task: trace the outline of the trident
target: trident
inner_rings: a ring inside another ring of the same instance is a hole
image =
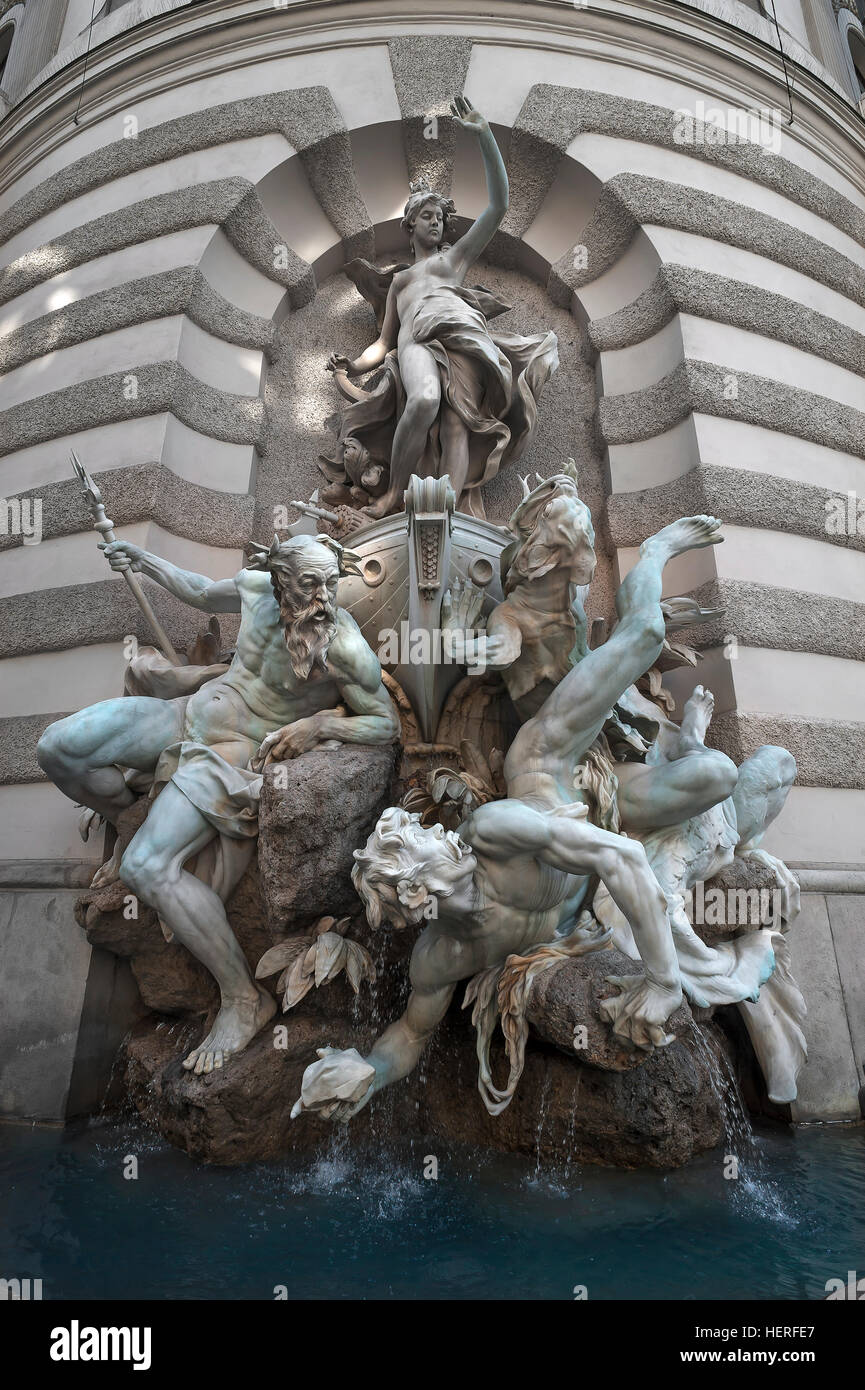
[[[71,451],[72,464],[94,518],[94,528],[101,533],[105,544],[115,541],[114,522],[108,519],[100,491],[92,478],[80,462],[75,452]],[[156,637],[158,645],[169,660],[175,665],[181,665],[180,660],[142,588],[139,578],[130,567],[123,571],[123,576]]]

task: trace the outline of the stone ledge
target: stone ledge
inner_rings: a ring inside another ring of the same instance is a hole
[[[706,738],[707,745],[722,750],[738,764],[764,744],[775,744],[786,748],[796,760],[798,770],[796,784],[802,786],[865,789],[865,723],[728,711],[714,716]]]
[[[297,153],[325,214],[346,241],[347,256],[372,253],[372,233],[368,213],[355,181],[349,137],[329,89],[319,86],[259,95],[202,109],[142,130],[135,140],[121,139],[81,157],[22,196],[0,219],[0,242],[4,242],[53,209],[104,184],[180,156],[234,141],[280,132]]]
[[[669,522],[682,516],[707,513],[722,517],[726,523],[809,536],[826,543],[856,550],[865,550],[865,534],[833,535],[826,531],[827,501],[839,497],[837,491],[746,468],[699,465],[670,482],[636,491],[613,493],[607,498],[606,517],[612,543],[618,547],[637,546],[648,536]]]
[[[797,590],[738,580],[715,579],[698,586],[691,594],[702,607],[724,609],[721,618],[702,626],[688,629],[687,643],[700,650],[723,645],[731,633],[741,642],[752,646],[829,655],[865,661],[865,604]]]
[[[737,420],[865,458],[865,413],[824,396],[774,380],[702,360],[686,359],[667,375],[651,385],[635,391],[602,397],[598,404],[598,427],[606,445],[636,443],[666,432],[694,412]],[[725,386],[731,377],[736,379],[738,396],[734,399],[725,398]]]
[[[98,865],[94,860],[0,860],[0,890],[24,890],[48,888],[76,888],[89,886]]]
[[[531,88],[514,125],[509,164],[516,171],[512,181],[523,193],[513,205],[507,228],[519,237],[524,234],[536,215],[569,145],[580,133],[599,133],[659,146],[743,176],[793,200],[865,245],[865,212],[813,173],[751,143],[681,145],[674,140],[675,112],[665,107],[604,92],[539,83]]]
[[[252,187],[247,179],[230,178],[192,186],[146,198],[76,227],[39,247],[37,256],[28,251],[0,271],[0,303],[7,303],[62,271],[66,271],[111,252],[193,227],[226,222],[232,211],[248,194]]]
[[[760,211],[715,194],[657,178],[631,173],[616,175],[605,184],[595,210],[580,238],[589,251],[585,269],[574,269],[572,253],[567,254],[551,267],[548,290],[555,303],[568,306],[571,294],[596,279],[615,264],[643,225],[654,224],[683,231],[753,252],[798,271],[865,306],[865,273],[851,259],[809,234]]]
[[[865,334],[788,297],[736,279],[683,265],[663,264],[652,284],[632,303],[605,318],[595,320],[588,325],[588,335],[596,351],[615,351],[644,341],[665,327],[679,312],[734,326],[789,344],[865,377]]]
[[[104,496],[109,514],[117,527],[144,520],[157,522],[170,534],[213,546],[232,549],[241,547],[252,538],[255,499],[250,495],[224,492],[204,487],[178,475],[161,463],[147,463],[96,473],[94,477]],[[44,539],[79,533],[89,528],[89,514],[77,480],[69,478],[15,494],[19,499],[40,498],[43,504],[42,518]],[[23,537],[4,534],[0,536],[0,552],[21,546]]]
[[[865,894],[865,868],[849,868],[800,866],[794,863],[787,863],[796,875],[803,893],[834,894]]]
[[[3,413],[4,433],[0,456],[102,425],[169,412],[198,433],[230,443],[253,444],[263,453],[265,406],[260,397],[232,395],[200,381],[175,360],[140,365],[31,398],[12,407]],[[128,398],[126,388],[129,378],[137,380],[135,398]]]
[[[244,258],[270,280],[286,289],[289,303],[294,309],[308,302],[315,295],[315,277],[311,266],[288,247],[264,210],[254,186],[244,178],[231,178],[195,185],[140,200],[73,229],[38,248],[38,255],[28,251],[0,271],[0,303],[7,303],[60,272],[88,262],[106,254],[193,227],[211,224],[219,226]],[[274,266],[274,246],[285,246],[285,268]]]
[[[121,641],[128,635],[135,635],[140,642],[151,644],[155,639],[128,586],[117,575],[97,582],[45,589],[8,597],[1,601],[0,658],[69,649],[87,645]],[[182,647],[193,642],[208,616],[183,603],[146,577],[142,577],[142,585],[157,615],[175,646]],[[219,614],[224,645],[229,648],[235,639],[239,623],[239,615]]]
[[[196,266],[183,266],[131,281],[91,294],[24,324],[0,339],[0,371],[5,373],[45,355],[47,351],[55,352],[121,329],[166,317],[182,314],[206,332],[233,345],[260,350],[268,359],[272,355],[275,330],[273,322],[241,310],[212,288]]]
[[[44,730],[52,723],[65,717],[68,711],[58,713],[34,714],[0,717],[0,785],[21,785],[49,780],[36,761],[36,746]]]

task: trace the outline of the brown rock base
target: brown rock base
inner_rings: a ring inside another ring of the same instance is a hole
[[[702,1025],[702,1044],[698,1043],[684,1009],[682,1036],[629,1070],[600,1069],[541,1041],[529,1040],[524,1072],[512,1104],[500,1116],[489,1116],[478,1092],[474,1029],[455,1003],[415,1073],[380,1095],[350,1123],[351,1141],[361,1147],[411,1137],[434,1136],[435,1141],[537,1155],[542,1163],[563,1165],[565,1159],[625,1167],[679,1165],[721,1141],[723,1128],[716,1076],[721,1050],[729,1046],[721,1030],[713,1023]],[[358,1008],[343,980],[310,994],[291,1014],[278,1018],[222,1070],[196,1078],[182,1068],[182,1058],[206,1024],[190,1027],[152,1017],[142,1022],[126,1047],[127,1093],[145,1121],[171,1142],[202,1161],[227,1164],[278,1158],[324,1145],[332,1131],[330,1123],[307,1113],[292,1122],[289,1112],[300,1091],[302,1073],[321,1045],[368,1047],[383,1023],[399,1014],[398,1000],[386,1010],[378,993]],[[493,1058],[497,1076],[508,1074],[502,1048]]]
[[[353,849],[363,843],[382,808],[391,802],[396,749],[345,747],[337,751],[317,750],[266,774],[262,800],[258,857],[227,904],[228,916],[253,973],[265,950],[288,934],[304,934],[321,914],[353,914],[349,934],[368,948],[375,962],[378,979],[355,999],[343,975],[311,992],[287,1015],[279,1013],[244,1051],[219,1070],[196,1078],[182,1067],[183,1058],[209,1028],[218,1003],[214,981],[183,946],[166,942],[154,914],[142,904],[130,918],[127,888],[121,883],[81,895],[77,913],[90,941],[129,958],[145,1005],[151,1010],[126,1041],[122,1058],[126,1096],[151,1128],[198,1160],[227,1165],[280,1158],[328,1144],[332,1125],[309,1114],[290,1120],[303,1072],[319,1046],[356,1047],[362,1052],[403,1011],[409,958],[416,932],[370,931],[350,881]],[[680,1165],[722,1139],[719,1057],[730,1045],[723,1030],[705,1018],[698,1033],[686,1004],[670,1020],[677,1041],[647,1057],[615,1038],[599,1015],[599,1003],[614,991],[606,976],[638,973],[640,966],[611,949],[561,963],[536,979],[529,997],[530,1036],[523,1075],[509,1109],[490,1117],[477,1090],[476,1037],[467,1013],[461,1013],[462,987],[415,1073],[373,1100],[349,1125],[351,1145],[383,1147],[407,1137],[533,1155],[550,1167],[581,1161],[626,1167]],[[149,808],[143,799],[123,815],[120,842],[126,844]],[[492,1053],[495,1072],[502,1082],[508,1070],[503,1047]],[[585,1045],[575,1050],[575,1027],[586,1025]]]

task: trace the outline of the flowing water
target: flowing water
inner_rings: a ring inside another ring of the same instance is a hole
[[[708,1075],[713,1092],[718,1103],[725,1131],[726,1153],[738,1159],[747,1155],[753,1158],[757,1156],[751,1121],[744,1103],[737,1079],[726,1052],[722,1050],[720,1054],[720,1066],[715,1052],[710,1045],[701,1026],[692,1020],[690,1025],[695,1052],[700,1058]]]
[[[862,1126],[756,1130],[750,1153],[739,1150],[739,1178],[724,1178],[726,1144],[677,1171],[620,1171],[576,1164],[564,1152],[558,1169],[546,1169],[535,1158],[458,1151],[432,1138],[360,1157],[348,1129],[337,1129],[318,1153],[280,1163],[221,1170],[196,1164],[134,1122],[103,1119],[74,1130],[1,1126],[0,1139],[3,1214],[0,1223],[0,1275],[42,1278],[44,1298],[272,1299],[278,1285],[292,1298],[565,1299],[585,1284],[590,1299],[824,1299],[826,1281],[854,1269],[865,1275],[865,1130]],[[124,1178],[130,1156],[137,1158],[138,1177]],[[431,1155],[437,1159],[437,1178],[425,1177]]]

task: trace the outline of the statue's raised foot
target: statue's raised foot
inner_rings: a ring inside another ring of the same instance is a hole
[[[662,762],[672,763],[686,755],[696,752],[705,753],[705,738],[714,710],[714,694],[701,685],[697,685],[684,707],[681,725],[677,726],[671,723],[663,723],[659,725],[657,737],[657,749]]]
[[[701,685],[697,685],[685,705],[680,731],[680,739],[704,745],[706,735],[714,709],[714,694]]]
[[[672,558],[687,551],[721,543],[724,539],[720,534],[721,520],[710,515],[700,514],[694,516],[683,518],[671,523],[643,542],[640,548],[641,555],[656,554],[663,564]]]
[[[224,1000],[210,1031],[203,1041],[188,1054],[183,1063],[183,1067],[197,1075],[221,1068],[229,1054],[243,1050],[276,1011],[276,1002],[270,994],[262,989],[257,989],[257,999]]]
[[[120,865],[122,857],[122,843],[118,840],[110,857],[98,868],[91,881],[91,888],[96,889],[106,887],[118,880],[120,874]]]
[[[371,519],[382,519],[388,515],[402,510],[401,500],[398,494],[388,492],[374,502],[362,508],[362,512]]]

